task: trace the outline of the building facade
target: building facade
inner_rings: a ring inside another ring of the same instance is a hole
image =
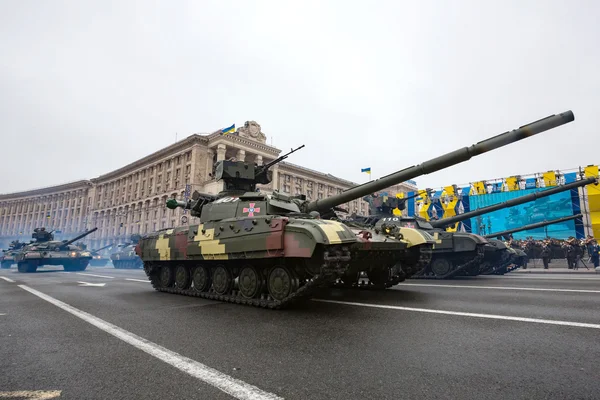
[[[34,228],[42,226],[54,231],[56,239],[68,239],[97,226],[97,231],[83,239],[92,250],[109,244],[126,242],[133,233],[142,234],[160,229],[192,224],[198,221],[182,209],[170,210],[165,205],[167,198],[186,199],[195,191],[203,193],[216,194],[222,189],[223,183],[212,179],[213,166],[216,161],[234,158],[239,161],[255,162],[260,165],[276,159],[282,153],[279,149],[269,146],[259,124],[253,121],[248,121],[234,133],[222,135],[220,131],[210,134],[195,134],[121,168],[93,179],[17,193],[0,195],[0,241],[3,247],[13,240],[29,241]],[[274,190],[291,194],[305,194],[310,201],[331,196],[358,184],[334,176],[290,163],[282,162],[272,167],[273,177],[271,184],[259,186],[262,192],[270,193]],[[362,198],[340,206],[352,213],[367,215],[369,206]],[[407,182],[386,190],[389,195],[411,192],[417,189],[413,182]]]

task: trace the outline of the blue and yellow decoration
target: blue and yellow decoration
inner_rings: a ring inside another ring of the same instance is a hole
[[[576,181],[579,175],[583,174],[587,177],[600,175],[598,165],[590,165],[577,172],[561,174],[554,171],[549,171],[534,177],[511,176],[498,182],[491,183],[494,192],[488,194],[486,181],[475,182],[461,188],[454,185],[444,187],[427,196],[424,191],[418,191],[419,196],[413,198],[417,192],[407,192],[407,215],[418,216],[430,220],[434,217],[445,218],[519,197],[551,187]],[[588,211],[594,236],[600,239],[600,185],[586,185],[588,208],[584,209],[581,205],[579,189],[574,189],[520,205],[500,210],[461,222],[451,230],[465,231],[483,235],[510,229],[546,220],[559,218]],[[585,231],[582,219],[578,219],[529,231],[519,232],[512,235],[516,239],[524,239],[528,237],[543,239],[546,235],[559,239],[566,239],[571,236],[578,238],[585,238]],[[540,185],[540,179],[543,179],[544,185]],[[524,189],[520,189],[524,183]]]
[[[366,173],[370,175],[371,175],[371,168],[369,167],[365,168],[363,168],[361,169],[361,173]]]

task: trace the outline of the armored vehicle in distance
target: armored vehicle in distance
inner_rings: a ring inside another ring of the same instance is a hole
[[[15,260],[15,254],[19,252],[21,248],[23,248],[26,244],[25,242],[21,242],[17,240],[10,243],[8,250],[3,250],[3,254],[0,258],[0,267],[3,269],[10,269],[12,265],[16,263]]]
[[[97,230],[96,227],[70,240],[55,241],[53,233],[45,230],[45,228],[36,228],[31,236],[34,240],[22,248],[15,256],[19,272],[24,273],[35,272],[39,266],[48,265],[62,265],[65,271],[82,271],[86,269],[88,264],[92,257],[90,252],[83,250],[79,247],[72,244]]]
[[[352,269],[358,274],[362,264],[370,262],[381,267],[371,268],[387,285],[396,265],[418,264],[431,254],[432,238],[423,230],[394,226],[383,226],[381,230],[353,229],[343,223],[328,219],[335,216],[334,209],[342,204],[404,181],[454,165],[481,154],[575,120],[573,113],[569,111],[562,114],[551,116],[515,130],[497,136],[362,185],[351,188],[337,195],[314,201],[307,201],[305,195],[289,196],[276,192],[269,195],[256,192],[256,184],[270,184],[272,177],[269,167],[287,157],[287,154],[263,166],[252,163],[221,160],[215,164],[215,179],[224,181],[224,190],[216,195],[195,193],[192,199],[186,203],[172,199],[166,203],[169,208],[183,207],[191,210],[191,215],[200,219],[199,225],[162,230],[144,235],[135,250],[144,262],[144,269],[154,288],[159,291],[271,308],[281,308],[293,300],[309,297],[313,287],[330,284],[338,279],[353,279]]]
[[[95,267],[100,267],[105,266],[111,261],[110,257],[108,257],[104,256],[101,252],[106,249],[113,246],[113,244],[109,244],[109,245],[103,247],[99,249],[91,251],[92,257],[90,261],[89,265]]]
[[[136,246],[139,242],[141,236],[138,234],[131,234],[129,242],[117,245],[116,251],[111,254],[110,258],[115,269],[138,269],[143,267],[143,263],[140,258],[136,253]]]

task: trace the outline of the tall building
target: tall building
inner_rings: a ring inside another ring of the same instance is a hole
[[[222,189],[223,183],[212,178],[213,165],[216,161],[233,158],[256,163],[260,165],[276,159],[282,151],[268,144],[259,124],[253,121],[248,121],[234,133],[222,135],[220,131],[210,134],[195,134],[121,168],[93,179],[11,194],[0,195],[0,240],[4,246],[16,239],[28,241],[34,228],[43,226],[55,230],[56,239],[67,239],[94,227],[99,229],[84,239],[92,249],[112,243],[119,243],[127,240],[132,233],[145,233],[164,228],[190,224],[195,221],[183,209],[171,210],[164,206],[168,198],[185,199],[195,191],[214,194]],[[331,196],[358,184],[334,176],[290,163],[282,162],[272,167],[273,179],[271,183],[260,187],[260,191],[269,193],[275,190],[292,194],[305,194],[309,200],[319,199]],[[368,213],[368,204],[360,199],[341,206],[350,212],[364,215]],[[412,180],[389,189],[389,195],[417,190]]]

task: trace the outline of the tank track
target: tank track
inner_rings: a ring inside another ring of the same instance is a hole
[[[217,301],[240,304],[262,308],[271,309],[283,309],[300,300],[309,298],[315,289],[337,278],[345,273],[350,260],[350,250],[345,246],[330,246],[323,252],[323,263],[321,266],[319,274],[315,275],[296,291],[292,293],[287,297],[282,300],[276,300],[267,295],[263,294],[260,298],[249,298],[243,297],[237,290],[232,290],[230,294],[221,295],[213,291],[212,286],[207,292],[199,292],[193,289],[179,289],[175,287],[160,287],[158,269],[151,263],[144,263],[144,270],[150,281],[154,289],[160,292],[203,298]],[[162,266],[157,263],[157,267]]]
[[[490,269],[485,271],[481,271],[480,274],[483,275],[502,275],[506,272],[499,272],[506,268],[508,271],[508,265],[509,267],[512,263],[510,254],[506,253],[505,253],[499,263],[495,265]]]
[[[413,276],[414,274],[424,270],[431,260],[432,254],[431,249],[422,249],[419,253],[419,258],[412,268],[410,268],[408,273],[404,270],[405,266],[403,266],[399,273],[384,283],[380,284],[376,284],[369,280],[365,282],[361,276],[356,282],[346,283],[338,279],[334,284],[333,282],[332,287],[344,289],[375,290],[384,290],[390,287],[397,285]]]
[[[484,247],[478,247],[476,256],[470,260],[465,263],[460,265],[456,268],[448,273],[444,275],[440,276],[435,275],[431,272],[427,273],[424,269],[420,272],[412,276],[412,279],[439,279],[437,280],[445,279],[449,279],[456,276],[463,271],[472,266],[481,263],[484,257]]]

